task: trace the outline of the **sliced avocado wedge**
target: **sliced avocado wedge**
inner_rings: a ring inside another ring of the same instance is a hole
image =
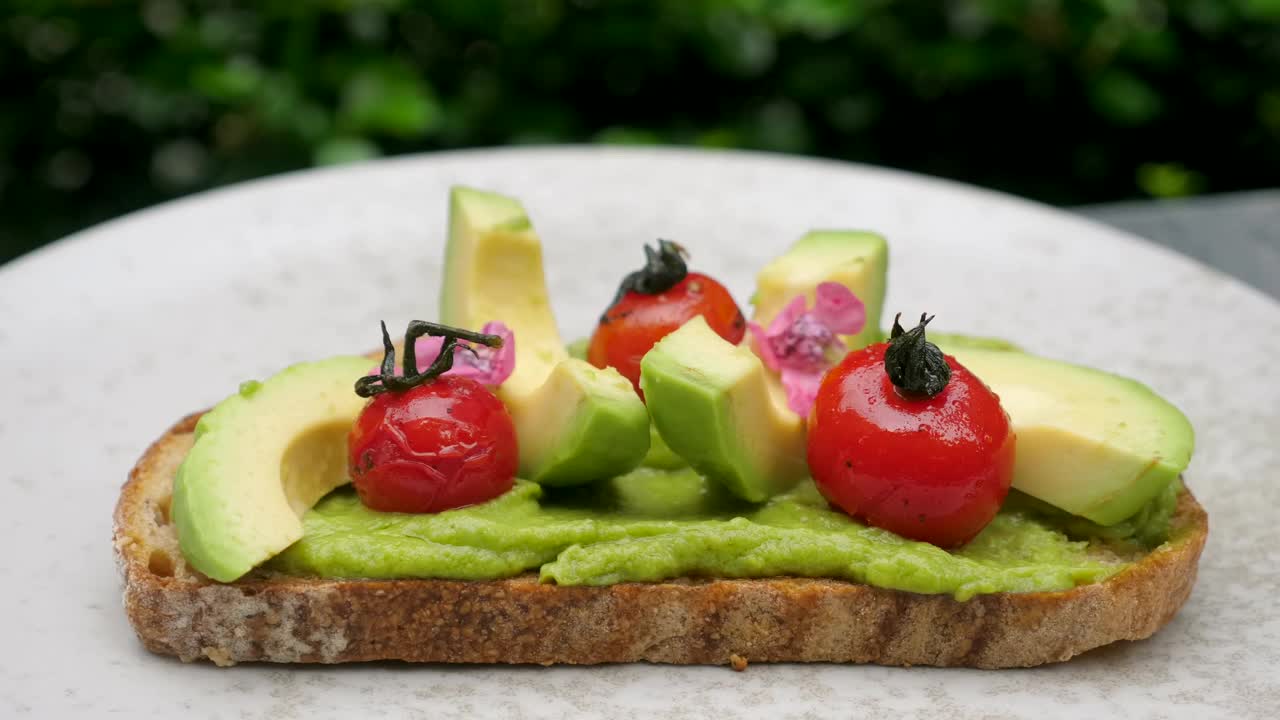
[[[194,568],[217,581],[231,582],[303,537],[302,515],[332,489],[348,482],[345,438],[367,401],[354,393],[354,381],[368,372],[373,363],[364,357],[337,357],[293,366],[262,382],[245,383],[239,393],[226,399],[201,418],[195,430],[195,442],[175,477],[172,514],[183,554]]]
[[[1139,382],[1097,370],[1022,353],[976,348],[959,348],[953,345],[947,351],[993,390],[1010,417],[1017,440],[1013,487],[1056,507],[1102,525],[1112,525],[1132,516],[1159,494],[1187,468],[1194,446],[1194,434],[1188,419],[1175,407]]]
[[[822,230],[810,232],[795,242],[789,250],[766,265],[757,275],[757,289],[753,299],[755,321],[765,326],[797,295],[804,295],[812,307],[817,286],[824,282],[835,282],[846,286],[864,303],[866,310],[866,325],[857,335],[841,337],[852,351],[880,341],[880,323],[885,295],[888,260],[888,245],[883,237],[872,232]]]
[[[521,477],[546,485],[573,485],[625,473],[640,464],[650,445],[648,412],[628,381],[611,368],[601,370],[568,355],[558,331],[544,277],[541,243],[522,205],[513,198],[458,186],[451,193],[449,232],[441,300],[441,322],[476,329],[490,321],[502,321],[513,331],[516,355],[515,370],[497,392],[512,416],[519,444]]]
[[[688,462],[669,448],[655,426],[651,424],[650,429],[650,445],[649,450],[641,464],[644,467],[666,470],[676,470],[688,467]]]
[[[938,346],[946,353],[971,349],[1012,352],[1022,352],[1022,348],[1011,342],[998,338],[950,333],[935,332],[931,330],[928,334],[928,340]],[[889,331],[883,331],[884,337],[889,337]]]
[[[780,385],[770,382],[771,375],[751,349],[724,341],[699,315],[659,341],[642,359],[640,383],[654,424],[666,444],[700,473],[723,484],[732,494],[751,502],[760,502],[788,489],[807,474],[805,421],[788,408]]]

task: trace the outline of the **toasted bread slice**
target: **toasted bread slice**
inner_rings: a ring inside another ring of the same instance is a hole
[[[168,512],[175,472],[193,443],[194,415],[179,422],[146,451],[124,487],[115,513],[114,546],[124,579],[124,606],[145,648],[189,661],[207,659],[221,665],[252,661],[326,663],[383,660],[462,663],[596,664],[640,661],[682,664],[731,664],[739,670],[745,662],[842,662],[996,668],[1032,666],[1061,661],[1111,642],[1146,638],[1170,621],[1189,596],[1208,529],[1206,513],[1188,491],[1181,494],[1174,519],[1174,539],[1106,581],[1057,592],[986,594],[961,603],[946,595],[920,595],[837,580],[788,578],[750,580],[688,579],[657,583],[627,583],[604,587],[562,587],[539,583],[534,575],[480,582],[429,580],[337,580],[257,574],[228,585],[208,580],[184,562]]]

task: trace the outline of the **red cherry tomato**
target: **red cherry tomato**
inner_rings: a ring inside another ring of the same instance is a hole
[[[952,376],[943,391],[930,398],[905,398],[891,382],[884,368],[885,344],[878,344],[850,354],[824,377],[809,423],[808,465],[819,490],[833,504],[852,516],[903,536],[950,548],[968,542],[992,520],[1003,502],[1012,480],[1015,440],[1008,417],[995,394],[951,356],[945,357]]]
[[[607,312],[591,338],[587,358],[591,364],[601,368],[613,366],[639,390],[640,360],[661,339],[698,315],[704,316],[709,326],[720,336],[735,345],[742,341],[746,328],[744,316],[725,287],[710,277],[699,273],[689,273],[685,278],[664,292],[651,295],[628,290]]]
[[[518,460],[516,436],[509,413],[495,395],[471,378],[445,375],[401,393],[389,392],[375,396],[362,412],[348,436],[349,473],[364,505],[378,511],[419,513],[434,512],[480,503],[501,495],[513,487]]]

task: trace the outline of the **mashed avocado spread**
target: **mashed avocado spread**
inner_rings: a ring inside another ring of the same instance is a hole
[[[837,578],[916,593],[950,594],[960,601],[981,593],[1061,590],[1101,580],[1119,571],[1155,540],[1163,542],[1177,489],[1173,487],[1123,526],[1103,535],[1015,495],[976,540],[953,552],[864,525],[829,507],[810,482],[760,505],[747,505],[726,496],[690,469],[643,468],[586,488],[553,491],[522,480],[507,494],[481,505],[430,515],[382,513],[367,509],[349,488],[337,490],[317,504],[304,518],[304,536],[270,563],[272,569],[292,574],[358,578],[432,578],[466,580],[497,579],[538,569],[542,581],[568,585],[601,585],[692,576],[743,578],[790,576]]]

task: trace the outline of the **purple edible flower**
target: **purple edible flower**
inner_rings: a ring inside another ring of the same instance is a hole
[[[822,377],[848,350],[838,336],[855,334],[865,326],[866,314],[864,303],[851,291],[839,283],[823,282],[816,287],[814,308],[807,310],[805,296],[797,296],[773,319],[767,330],[753,322],[747,325],[754,338],[756,350],[767,367],[779,373],[788,397],[788,406],[802,417],[809,417]]]

